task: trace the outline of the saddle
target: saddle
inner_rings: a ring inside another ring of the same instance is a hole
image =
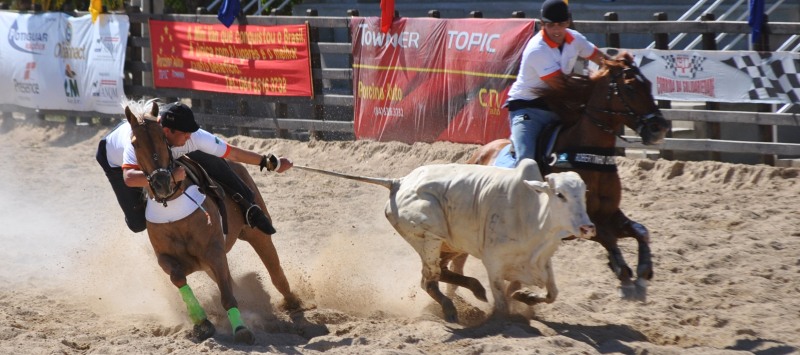
[[[557,137],[562,127],[558,122],[544,127],[537,140],[537,154],[536,161],[543,176],[551,173],[553,167],[569,170],[580,169],[608,172],[616,172],[617,168],[615,160],[616,153],[614,148],[606,148],[584,147],[577,146],[563,151],[555,152],[554,148]],[[509,144],[499,152],[494,165],[502,167],[515,168],[516,159],[513,144]]]
[[[187,180],[196,185],[202,193],[209,197],[211,197],[218,207],[221,215],[223,233],[227,235],[228,231],[227,213],[225,205],[225,199],[226,195],[222,186],[212,179],[201,165],[185,155],[176,159],[176,163],[182,166],[186,172]]]
[[[546,126],[540,133],[536,142],[537,146],[536,150],[537,156],[535,159],[543,176],[550,172],[550,166],[556,161],[553,151],[557,136],[561,129],[562,125],[558,123],[554,123]],[[499,152],[494,165],[501,167],[514,168],[516,163],[516,153],[513,144],[509,144]]]

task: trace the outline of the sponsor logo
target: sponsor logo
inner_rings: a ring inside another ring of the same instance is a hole
[[[23,79],[25,80],[29,80],[31,72],[36,68],[36,62],[28,62],[27,64],[26,62],[26,67],[24,72],[24,76]]]
[[[478,101],[481,106],[482,107],[487,110],[490,115],[500,115],[503,102],[504,101],[501,96],[501,93],[494,89],[481,88],[478,93]]]
[[[492,46],[492,42],[500,38],[500,34],[494,33],[484,33],[460,31],[448,31],[448,41],[447,48],[450,49],[454,48],[459,51],[472,51],[476,50],[479,52],[495,53],[496,49]]]
[[[361,45],[365,47],[379,47],[386,46],[406,48],[420,48],[419,42],[420,36],[419,32],[411,32],[405,31],[398,33],[383,33],[379,31],[375,31],[369,30],[369,25],[365,24],[358,25],[362,30],[361,41]]]
[[[382,100],[401,101],[403,98],[403,89],[396,85],[388,84],[385,86],[378,86],[365,84],[359,80],[357,93],[359,98],[369,100]]]
[[[32,80],[32,74],[36,67],[36,62],[28,62],[26,64],[24,73],[22,81],[13,80],[14,90],[19,93],[26,94],[32,94],[39,95],[39,84]]]
[[[21,52],[40,55],[46,49],[46,45],[48,41],[48,34],[45,32],[28,32],[20,31],[18,21],[16,19],[9,30],[8,37],[9,45],[16,50]]]
[[[117,88],[117,81],[112,79],[100,79],[92,83],[91,94],[94,97],[104,98],[114,100],[120,97]]]
[[[662,56],[662,58],[665,62],[665,69],[672,71],[673,77],[693,79],[697,76],[697,73],[703,71],[703,63],[707,58],[702,56],[682,54],[671,54]]]
[[[102,36],[96,40],[92,50],[95,55],[95,58],[102,59],[109,59],[114,60],[115,54],[120,52],[119,48],[121,44],[120,38],[116,36]]]
[[[70,65],[66,63],[65,72],[65,78],[64,85],[65,93],[68,102],[73,103],[80,103],[80,92],[77,77],[77,73],[71,69]]]
[[[55,48],[55,57],[65,59],[71,59],[84,60],[86,59],[85,52],[86,52],[85,47],[71,47],[72,29],[72,24],[69,22],[67,22],[65,32],[65,41],[58,43]]]

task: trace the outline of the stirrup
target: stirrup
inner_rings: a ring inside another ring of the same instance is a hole
[[[256,204],[252,204],[245,212],[245,220],[248,225],[252,228],[256,228],[256,227],[251,220],[251,210],[255,209],[257,210],[252,212],[254,212],[253,217],[255,216],[255,213],[263,213],[260,207]]]

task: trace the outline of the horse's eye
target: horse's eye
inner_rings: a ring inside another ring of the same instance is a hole
[[[566,197],[563,193],[559,192],[556,193],[556,197],[557,197],[563,201],[566,201]]]

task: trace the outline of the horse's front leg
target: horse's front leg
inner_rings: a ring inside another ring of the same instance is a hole
[[[244,231],[245,240],[251,245],[258,255],[268,272],[273,285],[282,295],[284,299],[283,307],[288,310],[295,310],[301,308],[302,304],[299,298],[292,291],[284,271],[281,266],[279,256],[270,236],[268,236],[255,229]]]
[[[636,299],[636,289],[632,280],[633,273],[631,269],[627,264],[618,245],[618,236],[622,235],[622,231],[616,226],[610,225],[608,222],[603,224],[597,224],[597,233],[596,237],[592,239],[600,243],[607,251],[609,260],[608,265],[620,282],[620,295],[622,299],[631,300]]]
[[[233,284],[228,265],[223,243],[220,241],[209,246],[209,250],[205,254],[205,261],[209,268],[213,278],[216,282],[220,291],[222,304],[227,313],[234,335],[236,343],[254,344],[255,340],[253,333],[245,326],[238,308],[238,304],[233,293]]]
[[[638,244],[638,253],[637,278],[635,283],[639,299],[643,301],[646,300],[646,291],[648,285],[648,281],[652,279],[654,274],[653,269],[652,256],[650,246],[650,237],[648,229],[643,225],[628,218],[620,211],[619,215],[622,219],[623,231],[625,235],[635,238]]]
[[[158,263],[166,273],[170,274],[170,280],[178,289],[183,301],[187,308],[187,311],[191,320],[194,325],[192,335],[200,341],[207,339],[214,335],[215,329],[212,323],[208,320],[205,312],[187,282],[186,277],[186,269],[177,259],[165,254],[157,254]]]

